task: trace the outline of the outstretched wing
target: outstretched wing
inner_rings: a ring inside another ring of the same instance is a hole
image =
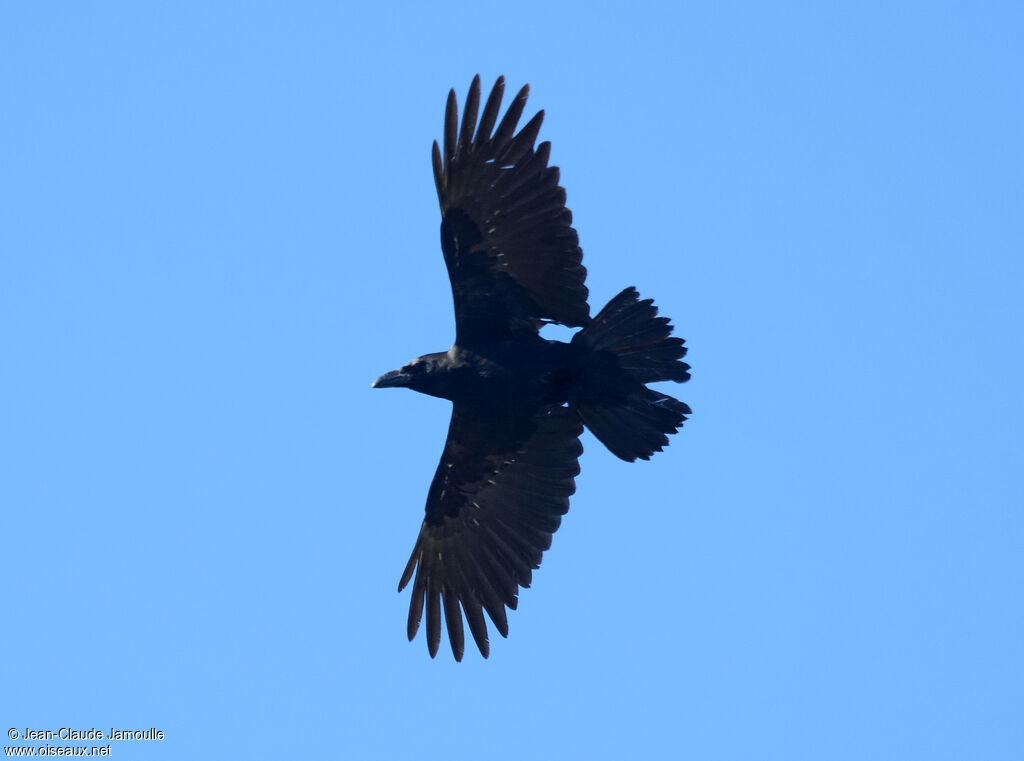
[[[578,327],[589,322],[588,291],[584,284],[586,274],[571,212],[565,207],[566,193],[559,185],[559,168],[548,166],[550,142],[533,147],[545,112],[539,111],[517,134],[513,134],[527,101],[528,85],[521,89],[495,131],[505,80],[499,77],[476,124],[481,84],[478,75],[471,84],[460,129],[455,91],[449,93],[445,118],[443,156],[436,140],[433,146],[433,171],[442,214],[441,243],[453,290],[458,343],[466,344],[475,340],[499,340],[536,331],[543,320]]]
[[[446,445],[428,496],[425,519],[398,588],[400,592],[414,576],[407,635],[413,640],[426,605],[428,650],[433,658],[439,647],[442,608],[455,660],[461,660],[465,646],[461,607],[476,644],[485,658],[490,652],[484,609],[503,637],[508,635],[505,607],[516,609],[518,588],[530,586],[531,578],[569,506],[582,447],[578,439],[583,429],[576,413],[565,407],[550,407],[540,410],[509,409],[496,421],[493,413],[457,403],[454,407]]]

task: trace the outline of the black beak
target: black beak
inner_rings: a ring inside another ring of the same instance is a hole
[[[412,379],[410,375],[399,370],[384,374],[373,382],[372,387],[377,388],[406,387],[410,385]]]

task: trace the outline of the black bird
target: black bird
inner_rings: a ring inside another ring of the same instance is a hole
[[[526,588],[568,509],[582,447],[579,440],[584,424],[615,455],[625,460],[647,459],[665,446],[692,410],[686,404],[646,386],[650,382],[689,380],[684,343],[649,299],[641,300],[633,287],[625,288],[591,319],[581,251],[556,166],[548,166],[550,143],[533,146],[545,112],[540,111],[516,134],[530,87],[522,87],[495,130],[505,86],[499,76],[477,121],[481,93],[479,75],[471,83],[460,128],[455,90],[447,98],[442,152],[435,140],[431,157],[442,216],[441,244],[452,287],[457,339],[449,351],[425,355],[375,380],[373,387],[406,387],[454,402],[447,440],[427,498],[425,519],[399,586],[399,592],[414,578],[407,634],[413,640],[426,605],[428,649],[432,658],[439,648],[442,610],[456,661],[464,652],[463,614],[482,656],[490,653],[484,610],[503,637],[509,633],[505,608],[516,609],[519,587]],[[579,328],[569,343],[543,339],[538,330],[549,322]]]

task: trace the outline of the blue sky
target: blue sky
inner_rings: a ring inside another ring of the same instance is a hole
[[[160,728],[164,742],[114,744],[114,758],[371,758],[1018,759],[1024,744],[1024,501],[1022,107],[1024,13],[1018,3],[518,4],[514,7],[98,3],[5,3],[0,10],[0,500],[4,514],[2,728]],[[630,284],[654,299],[689,343],[694,380],[671,390],[694,407],[692,421],[651,463],[623,464],[586,433],[577,494],[552,548],[486,662],[470,651],[461,665],[404,638],[408,597],[394,591],[420,524],[424,499],[447,430],[448,403],[408,392],[370,390],[376,375],[451,344],[454,332],[429,160],[450,86],[463,97],[474,73],[533,87],[528,112],[541,108],[585,254],[593,309]]]

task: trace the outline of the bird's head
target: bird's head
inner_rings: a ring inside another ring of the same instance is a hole
[[[404,387],[435,396],[441,396],[441,388],[447,375],[444,371],[448,368],[442,360],[448,355],[443,353],[429,354],[415,359],[398,370],[386,373],[375,380],[372,385],[373,388],[383,388]]]

